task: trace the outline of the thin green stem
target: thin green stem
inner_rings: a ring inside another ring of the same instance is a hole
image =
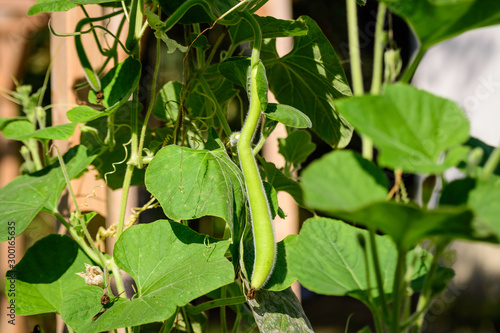
[[[348,37],[349,43],[349,49],[351,73],[354,96],[360,96],[364,94],[361,61],[361,57],[359,44],[356,0],[347,0],[346,6],[347,10]],[[368,137],[362,134],[362,156],[369,160],[373,160],[373,141]]]
[[[439,261],[443,252],[448,244],[446,243],[441,243],[436,245],[436,246],[430,267],[426,274],[419,299],[417,305],[416,312],[417,316],[411,320],[416,320],[416,324],[417,330],[422,325],[424,318],[425,310],[431,302],[432,284],[433,279],[435,273],[439,267]]]
[[[128,33],[125,44],[127,49],[137,54],[136,49],[139,45],[140,36],[143,20],[142,10],[143,0],[132,0],[130,7],[130,18],[128,30]]]
[[[363,84],[361,64],[361,59],[359,43],[358,31],[357,10],[356,6],[357,6],[356,0],[347,0],[347,14],[348,34],[351,71],[354,95],[357,96],[363,95],[364,91]]]
[[[56,150],[57,155],[63,174],[65,180],[73,202],[77,214],[77,218],[80,223],[83,232],[85,236],[87,241],[91,247],[94,252],[98,257],[102,267],[104,268],[106,265],[106,260],[103,255],[98,249],[95,244],[88,230],[85,222],[83,218],[77,201],[73,191],[64,161],[57,146],[54,146]]]
[[[392,293],[393,301],[392,308],[393,316],[391,319],[391,333],[400,333],[400,323],[401,319],[402,307],[406,293],[405,281],[406,265],[406,251],[398,247],[398,256],[396,269],[394,277],[393,291]]]
[[[108,265],[112,272],[115,279],[115,282],[118,294],[121,297],[126,298],[126,294],[124,293],[125,289],[123,281],[120,270],[113,259],[112,258],[109,262],[108,260]]]
[[[224,32],[220,34],[217,40],[214,44],[211,49],[211,51],[205,62],[205,64],[211,65],[210,64],[213,59],[218,48],[224,39],[227,33],[227,30],[224,31]]]
[[[60,223],[64,225],[69,232],[70,234],[73,238],[80,246],[87,255],[88,256],[96,263],[100,263],[101,262],[100,258],[93,250],[77,232],[70,224],[66,222],[64,218],[57,212],[52,212],[52,213],[57,219]]]
[[[183,319],[184,319],[186,332],[191,333],[193,332],[189,318],[185,307],[182,307],[181,310],[182,315]]]
[[[117,228],[116,236],[116,240],[118,240],[122,233],[125,221],[126,208],[127,204],[128,196],[129,191],[132,177],[134,168],[134,165],[128,163],[126,170],[124,178],[122,190],[122,194],[120,206],[120,211]]]
[[[139,158],[138,163],[138,167],[142,168],[142,152],[147,129],[149,120],[156,101],[156,84],[160,66],[161,60],[160,62],[161,50],[161,40],[157,38],[156,53],[156,60],[154,72],[152,80],[151,94],[147,112],[142,126],[138,150],[138,154],[141,158]]]
[[[383,61],[383,54],[385,43],[384,28],[383,30],[384,25],[386,10],[386,6],[383,2],[379,2],[376,25],[375,33],[374,50],[373,71],[371,89],[371,94],[377,95],[381,92]]]
[[[196,48],[197,63],[198,67],[199,68],[203,68],[205,67],[205,63],[204,50],[201,48]],[[195,23],[194,25],[193,23],[193,29],[194,33],[198,36],[200,33],[200,27],[199,23]]]
[[[493,173],[498,165],[500,161],[500,146],[494,149],[484,166],[484,167],[480,176],[480,180],[487,181]]]
[[[214,104],[217,117],[221,123],[225,133],[227,137],[230,137],[232,132],[225,116],[216,98],[205,79],[203,75],[199,75],[199,81],[202,87],[205,92],[210,98]]]
[[[376,279],[378,292],[379,294],[382,311],[382,316],[386,321],[389,317],[389,311],[385,294],[384,287],[384,282],[381,271],[380,267],[380,263],[376,241],[376,236],[374,227],[369,227],[369,235],[370,253],[371,253],[374,266],[375,275]]]
[[[246,297],[244,296],[236,296],[238,297],[234,297],[217,299],[205,302],[196,306],[192,307],[189,312],[193,314],[198,314],[211,309],[224,306],[228,306],[233,305],[242,304],[246,302]]]
[[[237,333],[242,319],[242,315],[240,311],[238,311],[236,316],[235,321],[233,325],[232,333]]]
[[[227,329],[226,312],[226,306],[224,305],[223,304],[220,308],[220,319],[221,323],[222,333],[227,333]],[[227,289],[227,287],[222,287],[221,292],[221,297],[224,298],[226,297]]]
[[[401,77],[400,81],[404,83],[409,83],[411,80],[426,51],[426,50],[421,47],[418,51],[416,55],[413,59],[411,63],[405,70],[402,76]]]
[[[37,171],[42,169],[43,165],[38,152],[38,148],[37,141],[34,139],[29,139],[25,141],[24,142],[25,146],[27,147],[30,152],[33,162]]]

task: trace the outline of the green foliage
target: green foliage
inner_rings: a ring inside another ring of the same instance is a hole
[[[115,246],[113,256],[118,266],[131,275],[137,287],[137,295],[130,300],[120,299],[111,305],[107,311],[93,322],[92,317],[101,309],[100,299],[102,291],[95,287],[88,286],[70,293],[62,302],[62,319],[78,332],[97,332],[114,329],[125,326],[135,326],[167,319],[175,313],[178,306],[183,306],[192,300],[233,281],[234,277],[232,265],[224,256],[229,245],[229,241],[220,241],[196,233],[189,228],[178,223],[162,220],[150,224],[131,227],[124,233]],[[151,244],[155,244],[155,250],[151,251]]]
[[[38,0],[34,5],[30,7],[27,14],[31,16],[32,15],[43,13],[66,11],[75,7],[76,7],[76,4],[70,1],[66,0]]]
[[[330,43],[315,22],[311,18],[305,16],[298,18],[298,22],[304,22],[309,28],[307,35],[294,38],[294,45],[292,50],[280,59],[276,51],[275,40],[266,40],[263,49],[262,58],[268,74],[270,88],[279,102],[292,106],[306,114],[312,120],[312,129],[326,142],[331,146],[341,148],[347,145],[351,138],[352,128],[343,117],[338,114],[333,103],[333,99],[352,95],[338,58]]]
[[[469,135],[469,124],[461,109],[453,102],[433,95],[427,92],[406,85],[396,84],[385,87],[382,94],[378,96],[369,95],[340,100],[335,103],[340,112],[353,124],[358,131],[366,135],[372,139],[376,147],[380,149],[379,163],[383,166],[394,169],[399,168],[406,172],[427,173],[439,173],[457,164],[466,156],[468,149],[457,145],[465,142]],[[444,151],[448,152],[443,162],[438,161]]]
[[[43,210],[51,212],[56,212],[61,193],[66,186],[59,162],[57,162],[33,174],[21,176],[15,179],[5,186],[0,189],[0,217],[1,221],[0,236],[0,241],[6,241],[8,237],[8,233],[7,223],[13,220],[16,224],[15,231],[15,236],[21,234],[35,217],[37,213]],[[94,159],[95,155],[89,152],[86,147],[82,145],[78,145],[69,150],[64,156],[64,160],[68,173],[70,179],[77,178]]]
[[[310,332],[314,331],[290,287],[296,279],[315,293],[354,297],[365,303],[373,314],[375,332],[417,332],[434,297],[446,287],[454,272],[438,264],[449,243],[455,239],[499,243],[500,150],[469,136],[469,123],[457,104],[400,82],[383,85],[375,75],[371,94],[352,93],[338,56],[316,22],[305,15],[293,21],[255,15],[266,0],[165,0],[117,2],[113,0],[39,0],[30,8],[28,15],[69,10],[77,5],[96,4],[121,8],[102,17],[86,17],[78,23],[73,38],[90,90],[84,105],[68,107],[69,124],[51,125],[50,106],[41,105],[48,81],[35,93],[30,86],[17,86],[16,91],[2,93],[19,104],[24,114],[17,118],[0,118],[0,130],[6,139],[20,141],[24,174],[0,189],[0,241],[13,242],[42,211],[53,214],[72,237],[51,235],[36,242],[7,274],[7,294],[11,276],[15,274],[17,315],[59,313],[71,332],[101,332],[125,327],[129,331],[205,331],[206,310],[219,307],[223,326],[227,309],[237,312],[232,332],[243,329],[242,320],[263,332]],[[499,4],[483,0],[381,0],[380,20],[385,17],[385,7],[411,24],[421,44],[421,49],[400,80],[407,83],[427,48],[470,29],[500,23]],[[118,221],[110,228],[93,235],[89,226],[97,212],[82,212],[69,182],[86,172],[92,164],[109,189],[123,189],[122,200],[107,208],[119,211]],[[291,235],[276,244],[271,220],[277,216],[287,218],[278,201],[278,191],[287,191],[301,207],[342,220],[316,216],[304,222],[299,235]],[[123,10],[128,14],[113,34],[120,36],[122,28],[129,31],[124,44],[96,45],[111,66],[97,69],[90,64],[81,35],[109,28],[99,25]],[[182,82],[168,81],[158,88],[163,43],[167,44],[167,55],[179,50],[183,53]],[[279,151],[286,160],[282,169],[260,157],[259,150],[279,122],[287,127],[288,136],[279,140]],[[142,72],[141,50],[143,33],[149,24],[158,47],[152,75]],[[128,222],[125,217],[129,186],[144,184],[152,197],[146,205],[135,208]],[[426,208],[437,182],[447,169],[458,166],[468,177],[444,184],[437,207]],[[52,142],[69,139],[80,125],[81,143],[62,156],[62,165],[50,156]],[[401,172],[427,173],[420,199],[408,196]],[[76,273],[85,271],[85,264],[101,266],[105,288],[89,285]],[[384,22],[379,21],[374,44],[388,54],[400,54],[385,38]],[[143,211],[158,207],[170,219],[135,225]],[[294,37],[294,48],[282,58],[276,52],[276,38]],[[348,0],[349,32],[356,34],[356,9],[365,0]],[[345,149],[355,129],[362,136],[363,156]],[[59,211],[58,204],[66,186],[75,211],[65,216]],[[121,270],[133,279],[135,294],[126,296]],[[397,79],[390,69],[400,66],[395,57],[385,57],[387,78]],[[107,254],[99,251],[105,237],[115,237],[115,246]],[[326,153],[316,150],[316,138],[336,150]],[[212,24],[223,26],[219,38],[210,38]],[[360,87],[362,75],[353,66],[353,86]],[[171,28],[184,29],[184,40],[174,39]],[[123,46],[128,57],[118,64],[118,48]],[[236,110],[245,108],[249,100],[247,115],[241,114],[241,125]],[[268,88],[280,103],[268,103]],[[314,153],[323,155],[301,170]],[[193,306],[192,301],[205,296],[211,300]],[[244,48],[251,45],[251,57],[240,56]],[[383,72],[382,55],[373,64]],[[198,221],[203,235],[189,228]],[[390,186],[385,175],[394,172],[395,180]],[[119,295],[111,295],[110,275]],[[379,151],[373,161],[372,147]],[[359,332],[372,332],[367,326]]]
[[[52,234],[40,240],[31,247],[16,266],[14,270],[7,272],[6,283],[6,294],[15,300],[17,315],[30,315],[54,312],[61,314],[61,303],[66,296],[73,291],[86,286],[83,278],[79,277],[76,273],[85,271],[85,263],[92,264],[91,259],[81,250],[76,242],[67,236]],[[12,275],[15,281],[14,295],[8,292],[10,284],[9,279]]]

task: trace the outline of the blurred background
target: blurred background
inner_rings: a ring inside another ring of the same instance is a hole
[[[48,91],[44,97],[44,105],[54,104],[51,121],[55,124],[65,122],[65,111],[78,102],[73,87],[83,76],[76,56],[72,38],[51,37],[48,27],[49,16],[42,14],[27,18],[26,13],[35,0],[0,0],[0,117],[14,117],[20,115],[19,106],[4,97],[7,91],[15,90],[15,82],[32,86],[32,91],[38,90],[42,85],[51,60],[53,64]],[[413,81],[414,85],[455,101],[461,106],[471,121],[471,135],[495,147],[500,141],[500,26],[472,31],[435,46],[424,57]],[[449,288],[437,299],[427,315],[424,332],[489,333],[500,332],[500,251],[496,246],[455,242],[445,259],[457,272]],[[307,15],[315,20],[329,39],[342,62],[350,80],[345,5],[345,0],[270,0],[260,13],[286,19]],[[295,289],[301,296],[304,310],[317,333],[355,332],[371,322],[371,314],[361,303],[351,298],[318,295],[295,285]],[[373,44],[377,4],[376,0],[368,0],[366,6],[358,8],[361,55],[366,89],[371,81]],[[36,324],[42,325],[46,332],[63,332],[63,325],[52,315],[17,318],[15,328],[7,324],[4,279],[0,279],[0,333],[31,332]],[[57,231],[57,225],[48,215],[40,214],[16,243],[16,254],[18,262],[26,249],[39,239]],[[4,186],[18,174],[21,159],[17,145],[0,136],[0,187]],[[411,31],[396,15],[390,19],[395,43],[401,50],[403,66],[409,61],[417,45]],[[297,233],[301,221],[309,217],[308,212],[297,209],[286,195],[280,194],[280,205],[289,216],[286,224],[277,222],[279,239],[290,233]],[[89,203],[93,210],[99,212],[100,218],[92,225],[95,229],[115,219],[114,214],[104,203],[120,196],[120,192],[98,188]],[[168,55],[163,51],[159,87],[169,80],[180,80],[183,54],[177,52]],[[51,25],[59,32],[72,32],[76,23],[82,16],[76,7],[66,13],[52,14]],[[154,38],[145,37],[143,48],[143,63],[145,68],[154,63]],[[77,182],[78,191],[83,198],[95,188],[95,174]],[[130,207],[141,205],[149,199],[144,189],[136,188],[130,199]],[[281,163],[274,137],[265,149],[266,159]],[[0,274],[5,277],[6,267],[6,243],[0,245]],[[310,161],[331,150],[327,145],[316,139],[317,149]],[[421,177],[407,174],[404,179],[409,188],[417,189]],[[214,311],[208,315],[214,319],[209,322],[210,332],[217,332],[218,313]],[[141,216],[141,222],[154,221],[161,212],[157,210]],[[280,43],[282,56],[293,46],[290,40]],[[206,33],[210,43],[217,39],[219,32],[216,28]],[[174,29],[172,36],[182,42],[183,34],[182,29]],[[360,141],[356,136],[348,148],[359,150]],[[103,14],[103,8],[95,6],[89,14]],[[99,55],[95,49],[91,62],[99,64]],[[449,180],[460,176],[456,170],[447,174]],[[78,139],[78,133],[72,140],[73,145]],[[276,136],[285,135],[282,129]],[[144,76],[152,74],[143,71]]]

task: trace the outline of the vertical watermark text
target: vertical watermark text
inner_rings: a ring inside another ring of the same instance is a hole
[[[15,237],[16,231],[16,226],[14,221],[9,221],[7,227],[8,239],[7,264],[10,269],[7,274],[6,283],[7,284],[6,291],[9,301],[7,309],[8,324],[15,325],[16,315],[16,267],[15,269],[16,261],[16,241]]]

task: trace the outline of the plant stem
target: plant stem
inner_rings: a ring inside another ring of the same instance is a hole
[[[347,0],[346,6],[347,10],[348,37],[349,41],[349,51],[351,70],[352,83],[354,96],[360,96],[364,94],[360,52],[358,32],[357,10],[356,6],[357,6],[356,0]],[[364,135],[362,135],[362,156],[369,160],[373,160],[373,143],[371,139]]]
[[[222,333],[227,333],[226,311],[226,309],[225,305],[224,305],[220,307],[220,318],[222,330]],[[224,298],[226,297],[227,287],[225,287],[225,286],[221,288],[221,297]]]
[[[382,316],[386,321],[389,317],[389,312],[386,298],[384,288],[384,282],[380,268],[380,262],[377,248],[376,243],[375,230],[372,226],[369,229],[370,250],[372,257],[377,285],[378,292],[379,294],[382,311]]]
[[[120,211],[116,235],[116,240],[118,240],[122,233],[125,220],[126,209],[128,196],[129,191],[132,177],[134,168],[134,165],[128,163],[126,170],[124,178],[122,190],[122,194],[120,206]]]
[[[109,262],[108,260],[108,265],[112,272],[113,272],[113,276],[115,277],[115,282],[118,294],[121,298],[122,297],[126,298],[125,292],[124,294],[125,289],[123,281],[120,270],[113,259],[112,258]]]
[[[216,114],[218,118],[221,123],[225,133],[227,137],[230,137],[232,132],[225,116],[216,98],[205,79],[201,73],[198,77],[203,89],[212,101],[214,103]]]
[[[352,78],[353,90],[355,96],[363,95],[364,91],[363,84],[361,64],[361,60],[359,44],[357,15],[356,0],[347,0],[347,16],[348,32],[351,74]]]
[[[150,98],[147,112],[144,119],[141,131],[139,144],[138,149],[138,156],[141,156],[138,160],[138,168],[142,168],[142,152],[147,129],[149,120],[156,101],[156,83],[158,75],[160,65],[161,45],[161,40],[157,38],[156,53],[156,60],[154,72],[152,80],[151,94]]]
[[[99,257],[93,250],[77,232],[70,224],[66,222],[64,218],[61,216],[59,212],[52,212],[52,213],[57,219],[60,223],[64,225],[69,232],[70,234],[73,238],[80,246],[85,253],[96,263],[100,263],[100,259]]]
[[[54,146],[56,150],[57,155],[61,168],[66,183],[74,204],[77,215],[77,217],[83,232],[91,248],[99,259],[95,262],[99,262],[103,268],[106,266],[106,260],[103,255],[96,246],[90,234],[84,221],[71,185],[69,176],[63,159],[57,146]]]
[[[193,314],[197,314],[214,308],[225,306],[241,304],[246,302],[246,297],[244,296],[236,296],[238,297],[234,297],[217,299],[205,302],[196,306],[192,307],[189,312]]]
[[[487,161],[484,166],[484,167],[480,176],[480,180],[487,181],[493,172],[494,172],[500,161],[500,146],[496,147],[490,155]]]
[[[403,74],[400,79],[401,82],[405,83],[409,83],[411,80],[416,70],[426,51],[426,50],[421,47],[418,51],[416,55],[413,59],[411,63],[405,70]]]
[[[430,305],[431,299],[430,299],[432,291],[431,289],[433,277],[439,266],[439,260],[448,243],[440,243],[436,245],[436,246],[430,268],[426,274],[419,299],[417,305],[415,313],[419,316],[413,319],[417,320],[415,326],[417,330],[421,327],[425,316],[425,309]]]
[[[386,6],[383,2],[379,2],[376,25],[375,33],[374,50],[373,71],[371,89],[371,94],[378,95],[381,91],[382,78],[383,60],[383,54],[385,43],[384,29],[383,29],[385,18],[386,10]]]
[[[393,298],[393,302],[392,309],[393,315],[391,323],[391,333],[400,333],[400,323],[403,300],[405,297],[406,290],[405,285],[406,259],[406,252],[403,248],[398,248],[398,256],[396,269],[394,277],[393,291],[392,294]]]

